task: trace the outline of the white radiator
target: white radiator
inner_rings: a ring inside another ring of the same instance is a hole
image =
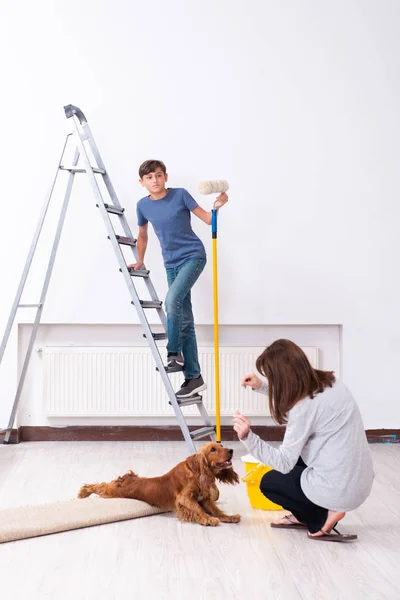
[[[81,417],[156,417],[173,416],[173,411],[154,364],[150,350],[146,347],[86,347],[64,346],[62,347],[44,347],[43,354],[44,413],[50,417],[62,417],[66,416]],[[220,372],[221,414],[229,416],[237,409],[249,416],[265,416],[269,414],[267,397],[244,389],[240,385],[241,376],[248,372],[254,371],[256,358],[265,349],[262,347],[220,347]],[[211,415],[215,414],[214,405],[215,398],[214,385],[214,349],[210,347],[199,348],[199,358],[203,377],[209,387],[203,394],[204,404]],[[314,367],[318,367],[318,350],[314,347],[302,347]],[[170,375],[174,389],[179,389],[184,376],[180,373]],[[195,406],[184,408],[185,415],[199,415]]]

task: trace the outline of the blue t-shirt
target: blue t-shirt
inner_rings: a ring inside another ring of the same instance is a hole
[[[168,193],[164,198],[157,200],[152,200],[147,196],[137,202],[137,211],[138,225],[142,226],[150,222],[160,242],[165,268],[171,268],[178,267],[186,261],[195,258],[207,258],[203,243],[193,231],[191,225],[191,211],[198,205],[192,196],[183,188],[168,188]]]

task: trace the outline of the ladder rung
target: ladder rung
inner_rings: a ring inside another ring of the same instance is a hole
[[[116,238],[119,244],[123,245],[136,246],[136,239],[125,237],[124,236],[116,235]]]
[[[140,277],[147,278],[149,275],[150,271],[148,270],[135,270],[132,268],[128,268],[128,271],[131,276],[136,277]]]
[[[75,166],[68,166],[60,165],[60,170],[64,170],[75,173],[85,173],[88,171],[84,168]],[[92,167],[91,169],[94,173],[105,174],[106,172],[96,167]]]
[[[105,208],[106,208],[107,212],[114,214],[121,215],[123,214],[125,210],[124,208],[120,208],[112,205],[106,204],[104,204]],[[98,207],[98,203],[96,206]]]
[[[204,427],[190,432],[190,437],[191,435],[192,440],[194,440],[211,435],[215,433],[215,428],[213,427]]]
[[[180,366],[178,365],[174,367],[170,367],[166,366],[165,369],[167,373],[173,373],[180,372],[184,370],[184,366]]]
[[[131,276],[136,277],[140,277],[145,278],[149,277],[150,271],[148,270],[135,270],[132,268],[128,268],[128,272]],[[122,270],[120,267],[119,271],[122,272]]]
[[[202,404],[202,396],[198,395],[196,395],[190,397],[186,399],[178,399],[177,397],[177,403],[178,403],[180,407]],[[170,401],[169,404],[173,404]]]
[[[152,333],[152,336],[155,341],[158,340],[163,340],[168,339],[168,337],[166,333]],[[143,334],[143,337],[146,338],[147,338],[146,334]]]
[[[170,367],[164,366],[165,371],[168,373],[173,373],[180,372],[184,370],[184,366],[182,366]],[[156,370],[159,371],[158,367],[156,367]]]
[[[162,301],[158,300],[157,301],[155,300],[148,301],[144,300],[141,300],[139,301],[143,309],[144,308],[161,308],[162,304]],[[133,302],[132,300],[132,304],[134,304]]]
[[[19,304],[18,307],[21,308],[38,308],[42,306],[42,304],[40,303],[38,304]]]

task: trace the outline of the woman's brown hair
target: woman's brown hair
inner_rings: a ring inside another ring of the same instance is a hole
[[[277,423],[281,425],[287,422],[287,413],[298,402],[306,397],[314,398],[315,394],[322,392],[327,386],[331,388],[335,380],[334,371],[324,371],[313,368],[303,350],[292,341],[284,339],[279,339],[265,349],[261,355],[257,358],[256,367],[260,374],[266,377],[268,381],[268,390],[270,414]]]

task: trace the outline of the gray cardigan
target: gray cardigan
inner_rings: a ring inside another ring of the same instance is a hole
[[[374,476],[372,461],[359,409],[351,393],[341,381],[336,381],[332,388],[328,387],[312,399],[308,397],[299,402],[288,412],[286,430],[282,445],[278,449],[262,440],[250,430],[247,439],[242,441],[248,452],[261,462],[282,473],[290,473],[300,455],[307,466],[301,476],[301,487],[306,496],[317,505],[333,510],[346,512],[360,506],[370,494]],[[260,392],[268,395],[268,385],[264,381]]]

